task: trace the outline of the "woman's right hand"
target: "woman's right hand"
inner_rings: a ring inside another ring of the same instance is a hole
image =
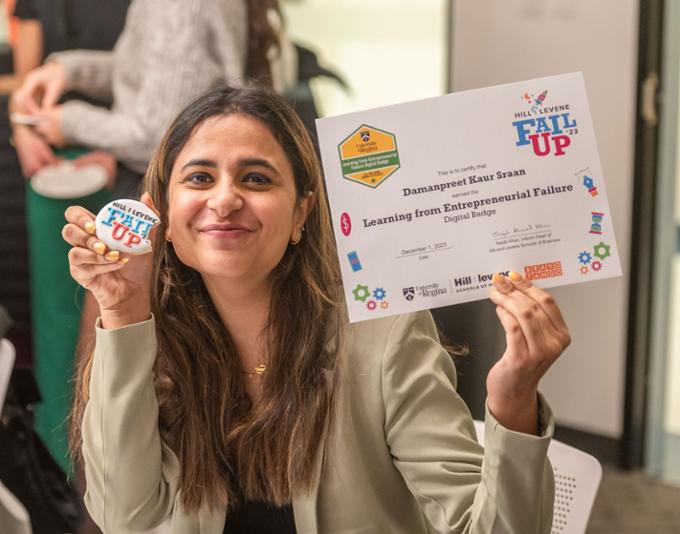
[[[81,206],[70,206],[64,214],[68,222],[62,230],[62,236],[72,247],[68,254],[71,275],[79,284],[91,292],[99,304],[103,327],[109,329],[118,328],[146,320],[150,317],[150,298],[152,259],[152,253],[141,255],[123,255],[117,251],[109,251],[103,243],[95,236],[94,221],[96,216]],[[153,204],[147,193],[140,200],[153,210]]]
[[[50,62],[29,72],[26,76],[23,83],[13,96],[13,104],[17,110],[34,115],[41,115],[54,106],[67,88],[68,80],[65,68],[57,62]]]

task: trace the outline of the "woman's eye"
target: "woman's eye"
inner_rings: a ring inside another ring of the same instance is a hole
[[[271,180],[266,176],[260,173],[252,172],[254,173],[249,173],[244,177],[244,181],[252,183],[259,185],[266,185],[271,184]]]
[[[192,173],[185,178],[182,182],[197,185],[203,185],[211,182],[213,178],[209,175],[204,173]]]

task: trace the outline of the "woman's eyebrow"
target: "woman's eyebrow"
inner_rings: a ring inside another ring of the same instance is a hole
[[[182,166],[181,171],[183,171],[187,168],[193,166],[198,166],[216,168],[217,166],[216,162],[212,160],[206,159],[194,159],[190,160]]]
[[[278,174],[278,171],[276,167],[266,159],[258,158],[244,158],[239,161],[239,166],[243,167],[252,166],[261,166],[269,169],[274,172]]]
[[[268,169],[278,174],[278,169],[266,159],[254,157],[247,158],[244,158],[238,161],[239,167],[260,166]],[[196,166],[213,168],[217,168],[218,164],[214,161],[209,159],[199,159],[188,160],[181,168],[182,171],[189,167]]]

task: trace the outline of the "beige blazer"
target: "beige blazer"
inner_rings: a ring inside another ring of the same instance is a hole
[[[470,413],[456,391],[456,373],[450,356],[441,348],[433,320],[428,311],[353,324],[350,347],[327,460],[322,470],[319,453],[314,488],[311,494],[292,500],[297,534],[404,534],[437,533],[496,534],[539,534],[551,532],[554,490],[553,472],[546,457],[553,426],[552,416],[546,402],[541,398],[542,435],[538,437],[513,432],[504,428],[486,411],[486,451],[477,443]],[[88,405],[83,420],[83,451],[86,464],[87,490],[85,501],[92,516],[105,533],[125,534],[150,528],[169,518],[172,534],[222,534],[226,509],[203,510],[197,516],[184,514],[179,503],[178,480],[181,467],[172,451],[160,440],[157,424],[158,407],[151,376],[156,350],[154,323],[152,319],[117,330],[98,329]]]

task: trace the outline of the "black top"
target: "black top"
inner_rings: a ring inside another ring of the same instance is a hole
[[[44,58],[51,53],[63,50],[76,49],[111,50],[123,28],[130,0],[17,0],[14,11],[14,16],[21,19],[39,20],[43,30]]]
[[[282,507],[277,507],[269,503],[257,501],[248,501],[239,496],[238,502],[228,510],[223,534],[296,534],[293,510],[292,505],[286,505]]]

